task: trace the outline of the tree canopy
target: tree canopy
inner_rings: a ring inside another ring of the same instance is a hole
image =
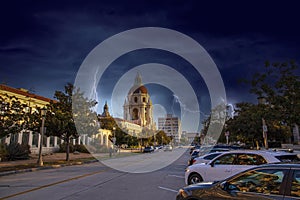
[[[54,97],[58,102],[51,102],[49,106],[45,124],[47,128],[47,135],[57,136],[61,138],[65,141],[66,145],[66,160],[69,161],[69,144],[71,138],[78,138],[80,134],[86,134],[90,135],[93,133],[97,133],[98,129],[97,122],[91,119],[96,119],[96,113],[91,109],[96,105],[96,101],[86,99],[80,91],[79,89],[75,89],[72,84],[68,83],[65,87],[64,92],[60,91],[56,91]],[[72,103],[74,99],[77,103],[73,104]],[[71,110],[73,105],[73,111]],[[75,119],[77,125],[75,125]],[[91,118],[94,116],[95,118]]]
[[[246,80],[245,82],[251,85],[250,93],[255,94],[260,102],[256,104],[242,102],[236,104],[235,114],[234,118],[227,120],[226,125],[223,132],[228,131],[230,132],[230,137],[231,141],[237,141],[254,143],[254,141],[262,142],[263,138],[263,134],[262,119],[264,119],[268,128],[268,138],[270,142],[274,141],[289,142],[292,134],[292,129],[295,124],[300,124],[300,119],[299,115],[300,109],[300,78],[298,74],[299,72],[296,64],[293,60],[289,62],[280,62],[274,63],[266,62],[264,67],[259,73],[255,73],[251,81]],[[221,141],[224,141],[224,134],[222,134]]]
[[[23,103],[20,102],[17,97],[11,96],[0,96],[0,138],[4,137],[10,134],[13,134],[18,133],[24,129],[28,129],[34,120],[33,116],[37,113],[33,113],[31,117],[29,114],[29,109],[27,105]]]

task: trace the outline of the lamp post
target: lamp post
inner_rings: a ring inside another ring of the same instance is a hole
[[[113,135],[114,133],[113,142],[113,155],[115,155],[115,147],[116,139],[115,135],[116,127],[113,127]]]
[[[264,145],[267,150],[268,148],[268,139],[267,137],[268,133],[267,133],[268,131],[266,123],[264,118],[262,118],[262,122],[263,136]],[[256,99],[258,99],[258,104],[262,105],[266,105],[267,103],[266,98],[264,96],[260,96]],[[263,106],[263,108],[265,112],[265,108]]]
[[[263,127],[262,125],[263,129],[263,136],[265,148],[268,149],[268,142],[267,133],[268,129],[267,131],[267,126],[265,121],[263,117],[262,120]]]
[[[43,166],[42,153],[43,140],[44,134],[44,126],[46,114],[46,110],[47,109],[43,108],[41,109],[41,113],[40,113],[42,117],[42,124],[40,132],[41,134],[40,142],[39,151],[38,164],[38,166]]]

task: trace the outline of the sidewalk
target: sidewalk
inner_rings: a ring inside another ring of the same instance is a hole
[[[94,155],[87,153],[77,153],[79,154],[70,153],[70,161],[68,162],[65,161],[66,153],[55,153],[43,155],[42,159],[44,164],[45,165],[41,167],[37,165],[38,155],[31,155],[30,154],[31,158],[27,160],[22,160],[12,161],[0,162],[0,177],[3,176],[12,174],[28,172],[46,169],[50,169],[73,165],[78,165],[85,164],[93,162],[98,162],[98,159],[104,160],[130,156],[141,152],[138,150],[123,150],[120,152],[116,152],[114,156],[110,157],[108,153],[99,153]]]
[[[77,165],[86,163],[97,162],[97,160],[90,154],[86,153],[82,153],[76,154],[70,153],[70,162],[66,162],[65,160],[66,156],[66,153],[52,153],[54,154],[45,155],[42,157],[44,164],[44,166],[40,167],[37,165],[38,156],[36,155],[31,155],[31,158],[27,160],[23,160],[11,161],[0,162],[0,176],[25,172],[35,171],[45,169],[56,168],[71,165]]]

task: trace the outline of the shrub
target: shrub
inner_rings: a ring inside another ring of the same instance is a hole
[[[89,152],[85,147],[84,145],[80,144],[81,145],[77,144],[74,145],[70,143],[69,146],[69,151],[70,153],[74,153],[76,151],[83,153],[89,153]],[[63,144],[60,144],[59,152],[61,153],[65,153],[66,151],[66,143],[61,143]]]
[[[84,145],[80,144],[81,145],[77,144],[74,146],[74,151],[77,151],[83,153],[89,153],[89,152]]]
[[[6,161],[8,156],[7,146],[8,145],[0,144],[0,160],[2,161]]]
[[[27,144],[11,143],[8,145],[6,145],[7,154],[5,160],[10,160],[8,161],[15,160],[23,160],[28,159],[31,157],[29,156],[31,152],[30,151],[30,146]]]
[[[63,143],[58,146],[60,146],[59,151],[61,153],[65,153],[66,152],[66,148],[67,144],[65,143]],[[72,153],[74,152],[74,145],[70,143],[69,146],[69,152]]]

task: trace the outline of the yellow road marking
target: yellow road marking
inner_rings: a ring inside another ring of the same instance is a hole
[[[105,170],[103,170],[87,174],[82,175],[68,179],[67,179],[53,183],[45,185],[39,187],[24,191],[14,194],[1,198],[0,199],[2,199],[2,200],[10,198],[24,194],[38,190],[52,186],[63,183],[74,180],[82,178],[93,175],[108,171],[109,169]]]

